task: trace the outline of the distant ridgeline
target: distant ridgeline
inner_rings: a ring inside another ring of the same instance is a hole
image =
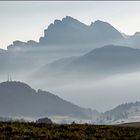
[[[37,78],[42,78],[40,79],[45,80],[48,78],[53,79],[54,76],[56,78],[56,82],[58,78],[58,83],[60,83],[60,78],[63,79],[81,79],[85,80],[82,78],[91,79],[102,78],[116,74],[122,74],[136,72],[140,71],[140,49],[133,48],[122,46],[110,45],[106,45],[106,46],[98,48],[95,49],[85,54],[80,56],[74,57],[65,58],[57,60],[49,64],[47,64],[40,68],[33,76]]]
[[[112,43],[113,41],[117,41],[123,39],[124,39],[123,35],[116,29],[111,25],[109,23],[98,20],[93,23],[92,22],[89,26],[69,16],[67,16],[61,20],[55,20],[54,23],[50,24],[47,29],[44,30],[44,37],[40,37],[39,42],[37,42],[32,40],[26,41],[28,42],[14,41],[13,44],[8,46],[8,49],[12,49],[15,47],[27,47],[34,46],[32,47],[40,46],[44,46],[49,47],[50,44],[50,46],[57,45],[57,48],[61,47],[61,45],[64,45],[71,46],[72,44],[77,45],[82,45],[84,42],[84,45],[92,44],[91,45],[98,43],[96,44],[100,45],[106,43]],[[86,47],[88,46],[83,46]]]
[[[18,41],[13,41],[13,44],[9,45],[6,50],[0,49],[0,80],[3,81],[9,72],[16,79],[21,79],[24,81],[28,81],[33,84],[43,87],[49,85],[56,89],[63,88],[62,92],[66,86],[71,86],[74,82],[80,85],[81,83],[88,84],[89,80],[93,81],[97,79],[102,79],[113,75],[120,74],[136,73],[140,71],[140,33],[138,32],[131,36],[125,34],[120,32],[107,22],[98,20],[91,24],[87,25],[71,17],[67,16],[61,20],[56,20],[44,30],[44,36],[39,38],[39,42],[32,40],[26,42]],[[8,81],[0,83],[0,114],[3,116],[19,116],[43,118],[47,116],[58,117],[71,119],[70,118],[86,119],[101,123],[122,121],[122,119],[129,120],[130,118],[139,117],[139,102],[131,104],[125,104],[105,113],[99,113],[98,111],[90,109],[86,109],[73,104],[51,93],[39,89],[37,91],[33,89],[25,83],[12,81],[12,78],[9,74]],[[75,96],[77,94],[77,89],[73,94]],[[92,99],[89,95],[86,99]]]
[[[88,52],[105,45],[111,44],[115,44],[116,46],[120,45],[122,46],[137,47],[138,49],[140,42],[140,33],[138,32],[131,36],[125,35],[121,33],[111,25],[109,23],[102,21],[98,20],[93,23],[92,22],[89,26],[69,16],[67,16],[61,20],[55,20],[54,23],[50,24],[47,29],[44,30],[44,36],[39,38],[39,42],[33,41],[35,40],[30,40],[26,42],[19,41],[17,40],[7,47],[7,50],[0,50],[0,61],[1,69],[0,74],[5,74],[9,72],[17,72],[19,71],[25,73],[31,71],[51,62],[58,59],[65,57],[67,57],[83,55]],[[28,69],[26,69],[26,66],[28,66]]]
[[[41,46],[47,47],[45,48],[51,50],[53,50],[55,46],[58,49],[65,50],[65,52],[67,47],[67,49],[73,51],[71,50],[77,51],[78,48],[83,49],[87,51],[87,49],[94,49],[94,48],[109,44],[126,45],[126,46],[139,47],[140,41],[140,33],[138,32],[131,36],[125,35],[126,34],[120,32],[116,29],[110,24],[106,22],[98,20],[97,20],[93,23],[92,21],[90,25],[87,25],[69,16],[67,16],[61,20],[56,20],[48,26],[48,28],[44,30],[44,36],[40,37],[39,42],[33,41],[35,40],[30,40],[26,42],[18,41],[19,40],[12,42],[14,43],[8,46],[8,50],[17,49],[28,48],[32,47],[35,48]],[[67,46],[66,49],[64,46]]]

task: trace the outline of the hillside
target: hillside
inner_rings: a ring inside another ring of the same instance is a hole
[[[137,33],[131,36],[123,37],[122,33],[121,33],[109,23],[104,21],[98,20],[97,20],[89,25],[87,25],[70,16],[66,16],[60,20],[57,19],[47,27],[48,28],[44,30],[44,36],[40,37],[39,42],[34,41],[29,39],[27,42],[25,42],[18,40],[13,41],[13,43],[9,45],[8,46],[6,51],[0,51],[0,66],[1,64],[2,68],[0,71],[0,75],[7,74],[10,70],[10,72],[14,73],[22,79],[26,76],[22,77],[21,76],[21,72],[25,73],[26,75],[28,74],[37,68],[54,61],[60,59],[64,57],[69,57],[83,55],[96,48],[98,48],[105,45],[112,44],[134,47],[140,48],[139,47],[139,33]],[[28,65],[28,69],[27,70],[26,65]]]
[[[39,89],[38,91],[35,90],[26,84],[21,82],[10,81],[9,83],[9,81],[7,82],[0,83],[0,112],[1,116],[22,117],[32,117],[51,116],[66,116],[78,118],[89,118],[88,110],[85,109],[71,103],[62,99],[59,97],[53,94]]]
[[[54,62],[42,67],[38,73],[39,76],[43,75],[44,77],[42,78],[45,78],[44,74],[45,75],[49,77],[50,74],[53,77],[54,74],[57,78],[57,76],[66,77],[69,75],[74,76],[72,77],[78,76],[81,78],[83,77],[87,77],[85,78],[100,76],[111,75],[121,73],[127,73],[136,72],[140,71],[140,61],[139,63],[140,57],[140,49],[136,49],[124,46],[109,45],[98,48],[97,48],[84,55],[77,57],[64,58]]]
[[[49,92],[43,91],[39,89],[38,91],[37,91],[33,89],[25,83],[12,81],[10,81],[6,82],[0,83],[0,111],[1,117],[2,115],[1,120],[3,120],[9,117],[13,119],[13,120],[19,117],[24,119],[29,118],[41,118],[45,116],[50,117],[54,122],[61,123],[69,123],[73,121],[77,122],[78,123],[82,123],[86,122],[100,124],[114,124],[132,122],[140,121],[140,102],[122,104],[114,108],[103,113],[99,113],[99,112],[95,110],[87,109],[80,107],[65,100]]]
[[[114,124],[115,123],[125,123],[136,122],[140,121],[140,102],[136,101],[138,102],[132,103],[127,103],[119,105],[113,109],[107,111],[103,113],[100,117],[101,118],[98,118],[97,122],[102,123],[108,123],[106,124],[110,123]]]

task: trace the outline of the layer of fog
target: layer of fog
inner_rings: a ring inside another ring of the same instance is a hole
[[[132,102],[139,101],[140,99],[140,93],[139,95],[140,87],[140,73],[130,73],[128,74],[122,74],[111,76],[110,77],[98,80],[81,80],[77,80],[69,82],[63,82],[63,84],[61,84],[61,79],[59,79],[59,84],[54,82],[54,84],[49,84],[49,81],[46,81],[44,84],[38,81],[36,81],[32,82],[28,81],[34,88],[41,88],[51,92],[59,96],[80,106],[89,108],[96,109],[99,111],[105,111],[113,108],[120,104],[128,102]]]
[[[80,106],[88,108],[96,109],[99,111],[104,111],[109,110],[115,107],[120,104],[128,102],[132,102],[139,101],[140,99],[140,92],[139,94],[140,88],[140,72],[135,73],[121,74],[120,74],[101,79],[95,80],[96,79],[81,80],[83,79],[77,80],[68,79],[62,82],[62,79],[55,79],[55,76],[52,82],[47,79],[47,77],[45,82],[40,79],[32,80],[27,77],[26,78],[24,74],[18,74],[16,73],[12,74],[12,80],[15,81],[22,81],[28,84],[33,88],[37,90],[37,89],[41,89],[52,92],[52,93],[57,95],[64,99],[65,99]],[[8,75],[4,74],[0,76],[0,82],[2,82],[8,80]]]
[[[2,82],[8,80],[8,74],[9,72],[12,76],[12,80],[25,82],[31,86],[36,89],[41,89],[52,92],[52,93],[60,96],[60,97],[83,107],[87,107],[101,111],[105,111],[113,108],[120,104],[127,102],[134,102],[140,99],[139,89],[140,77],[140,73],[122,74],[111,76],[110,77],[98,80],[93,79],[88,79],[84,80],[80,79],[75,80],[71,79],[64,79],[62,83],[62,78],[58,79],[54,78],[51,82],[48,77],[45,77],[46,81],[44,81],[40,78],[33,80],[28,77],[29,75],[39,69],[40,65],[42,65],[41,66],[59,58],[68,56],[70,50],[66,50],[66,53],[57,50],[55,45],[51,55],[51,49],[47,56],[46,51],[42,50],[41,49],[39,53],[36,49],[34,52],[32,56],[30,53],[26,54],[26,52],[22,54],[24,59],[26,55],[34,59],[31,61],[25,61],[30,63],[23,65],[23,61],[19,59],[15,55],[14,59],[13,58],[6,61],[7,63],[5,64],[6,68],[5,69],[9,68],[9,67],[13,66],[13,70],[4,71],[2,66],[1,69],[0,82]],[[79,52],[74,50],[70,53],[73,53],[75,55],[79,55],[84,52],[84,50],[80,51],[82,52],[76,53]],[[20,69],[19,65],[16,65],[16,64],[20,64],[19,63],[24,66]],[[36,59],[35,57],[37,52],[38,56]],[[13,60],[16,60],[15,63],[15,65],[13,63]],[[36,60],[40,61],[38,62],[38,64]],[[48,48],[47,52],[50,49]],[[65,56],[61,55],[65,54]],[[9,61],[11,62],[9,65]],[[19,69],[19,71],[15,70]],[[16,55],[19,56],[20,54]],[[32,67],[33,64],[34,67]],[[30,67],[31,64],[31,68]]]

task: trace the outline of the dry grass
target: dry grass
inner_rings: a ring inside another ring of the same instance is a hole
[[[30,123],[22,123],[16,122],[12,123],[1,122],[0,125],[0,140],[101,140],[140,140],[140,128],[136,127],[134,127],[128,126],[130,127],[124,126],[113,126],[95,125],[89,125],[85,124],[81,125],[78,124],[64,125],[51,124],[51,125],[44,124]]]

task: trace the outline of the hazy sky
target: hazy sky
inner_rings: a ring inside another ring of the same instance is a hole
[[[122,2],[116,1],[118,2],[106,2],[108,1],[103,2],[99,1],[100,2],[72,2],[74,1],[68,2],[38,2],[40,1],[34,2],[32,1],[28,2],[20,1],[22,2],[15,1],[7,2],[1,1],[0,4],[0,48],[5,48],[15,40],[28,41],[26,40],[32,39],[38,41],[39,37],[43,35],[43,30],[51,23],[56,19],[61,19],[67,15],[71,16],[87,24],[90,24],[92,20],[93,21],[97,20],[98,19],[103,20],[109,22],[116,28],[119,30],[128,34],[134,34],[134,32],[139,31],[140,31],[140,2],[125,2],[127,1]]]

